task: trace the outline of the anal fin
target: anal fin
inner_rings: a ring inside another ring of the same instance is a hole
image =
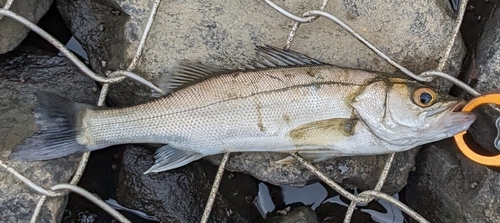
[[[155,164],[151,168],[147,170],[144,174],[161,172],[171,170],[186,165],[203,157],[203,155],[199,153],[181,150],[172,147],[167,145],[161,147],[156,151],[155,156]]]
[[[309,162],[313,163],[322,161],[338,156],[337,154],[327,153],[313,153],[301,152],[303,153],[299,153],[299,155]],[[292,164],[298,162],[293,156],[287,156],[286,158],[276,161],[277,164],[281,164],[285,165],[288,164]]]

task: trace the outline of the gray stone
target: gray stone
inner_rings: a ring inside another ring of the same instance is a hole
[[[318,216],[319,222],[324,223],[343,223],[348,207],[344,206],[337,203],[328,202],[324,202],[318,207],[315,210]],[[362,209],[367,207],[357,207],[354,211],[350,222],[354,223],[358,222],[369,223],[373,223],[378,221],[373,221],[372,216],[367,213],[362,211]],[[367,204],[371,206],[370,210],[377,210],[380,212],[385,213],[389,210],[384,209],[377,201],[373,201]],[[349,204],[351,202],[346,198],[340,198],[344,200],[345,204]],[[397,220],[393,222],[398,222]]]
[[[216,170],[214,166],[208,163],[193,162],[183,167],[164,172],[144,175],[143,173],[154,164],[154,152],[135,146],[124,146],[123,166],[120,170],[117,194],[117,202],[126,207],[143,211],[165,222],[196,222],[200,221],[212,184]],[[257,182],[249,176],[226,173],[223,178],[210,218],[209,222],[254,222],[261,217],[252,200],[257,194]]]
[[[310,207],[306,206],[303,206],[292,210],[285,215],[283,216],[279,216],[268,219],[264,222],[269,223],[319,223],[318,218],[316,214]]]
[[[478,66],[477,74],[479,73],[475,89],[483,93],[497,93],[500,88],[500,15],[500,10],[496,10],[488,20],[478,44],[476,56],[476,62]]]
[[[35,52],[17,53],[11,52],[0,56],[0,159],[36,183],[45,188],[61,183],[67,183],[74,172],[78,163],[77,155],[58,159],[40,162],[20,162],[8,160],[8,156],[11,152],[22,139],[30,136],[36,132],[37,128],[31,110],[36,104],[33,93],[37,91],[47,91],[78,101],[95,103],[97,98],[95,92],[91,89],[97,89],[94,81],[83,74],[70,62],[65,57]],[[0,168],[0,205],[0,219],[4,222],[28,222],[41,195],[31,189],[4,169]],[[61,198],[48,198],[41,211],[38,222],[56,222],[61,219],[66,201],[66,197]]]
[[[8,52],[12,50],[20,44],[26,37],[29,33],[30,29],[18,22],[8,17],[3,17],[5,18],[0,19],[0,25],[1,29],[0,36],[0,54]],[[14,1],[10,9],[12,11],[22,16],[28,20],[36,24],[40,19],[49,9],[52,3],[52,0],[23,0],[21,1]],[[3,7],[8,0],[0,0],[0,7]]]
[[[140,62],[134,71],[149,80],[156,80],[159,76],[168,72],[179,59],[186,59],[224,67],[236,67],[256,58],[255,45],[265,45],[284,46],[293,22],[277,12],[262,1],[242,0],[202,1],[162,1],[149,35]],[[325,10],[344,20],[367,39],[392,58],[416,73],[435,69],[449,41],[449,36],[452,31],[455,16],[448,1],[423,0],[409,3],[404,1],[330,0]],[[88,52],[90,63],[94,70],[103,74],[110,70],[126,69],[133,57],[147,21],[152,3],[145,1],[118,0],[98,1],[87,0],[81,1],[60,0],[58,6],[76,37]],[[395,69],[335,24],[322,17],[313,23],[301,25],[290,48],[325,62],[342,66],[396,73]],[[313,176],[298,164],[284,167],[271,164],[283,156],[275,154],[258,153],[233,155],[228,169],[249,173],[258,178],[277,184],[302,185]],[[369,189],[374,185],[385,160],[385,156],[371,157],[341,158],[321,164],[320,168],[344,184]],[[133,81],[128,80],[111,86],[109,101],[112,105],[130,105],[150,100],[151,90]],[[405,185],[407,172],[412,168],[415,151],[399,154],[385,190],[394,193]],[[458,74],[465,52],[460,36],[455,43],[445,71],[455,76]],[[311,3],[298,0],[286,1],[280,0],[275,2],[296,14],[320,8],[320,1]],[[452,84],[437,78],[432,84],[447,93]],[[348,177],[341,176],[338,169],[342,164],[349,167]]]
[[[299,163],[286,165],[276,164],[275,162],[288,156],[287,154],[271,153],[232,153],[226,167],[230,171],[247,173],[260,180],[268,182],[275,185],[281,185],[285,184],[295,186],[303,186],[318,179],[315,175]],[[376,184],[387,159],[387,155],[373,156],[339,157],[313,164],[315,166],[333,180],[348,188],[358,188],[362,190],[372,190]],[[413,158],[419,149],[413,149],[408,151],[397,153],[385,184],[382,190],[389,194],[393,194],[401,190],[406,184],[407,177],[409,172],[415,164]],[[218,155],[206,158],[216,164],[220,163],[222,155]]]
[[[452,140],[446,140],[421,150],[417,159],[416,171],[411,173],[407,189],[407,201],[410,207],[431,222],[444,222],[463,223],[467,222],[484,223],[500,222],[500,173],[494,170],[477,164],[468,159],[458,152]]]
[[[485,26],[481,37],[478,41],[478,45],[475,55],[475,68],[469,70],[468,77],[477,77],[477,82],[474,87],[479,92],[483,94],[494,93],[498,93],[500,89],[500,10],[496,10],[488,20]],[[494,109],[487,105],[484,105],[475,110],[479,117],[475,123],[470,128],[469,132],[476,142],[488,151],[497,153],[498,151],[494,146],[494,140],[497,135],[497,130],[495,126],[495,122],[498,117],[500,117],[500,109]]]

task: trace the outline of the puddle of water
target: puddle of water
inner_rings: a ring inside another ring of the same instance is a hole
[[[282,192],[285,196],[284,195],[284,200],[285,204],[289,204],[293,203],[300,202],[306,205],[312,205],[311,209],[315,210],[320,204],[321,206],[322,201],[326,199],[328,195],[328,193],[324,186],[319,183],[314,183],[301,188],[294,187],[286,185],[282,186]]]
[[[271,212],[275,209],[275,205],[271,198],[270,191],[269,193],[269,188],[263,183],[259,183],[259,190],[256,198],[255,199],[254,203],[258,209],[261,214],[263,218],[266,218],[267,213]]]
[[[338,194],[328,197],[328,190],[320,183],[314,183],[301,188],[284,185],[280,186],[281,190],[281,195],[285,204],[288,205],[299,202],[305,205],[310,205],[313,210],[322,204],[330,202],[331,203],[335,203],[345,207],[349,207],[349,203],[345,203]],[[383,223],[402,223],[406,222],[403,214],[401,210],[388,202],[381,199],[373,202],[377,202],[387,211],[383,212],[368,208],[366,204],[357,204],[357,210],[369,214],[373,221]],[[255,204],[263,217],[266,218],[266,215],[276,210],[276,206],[273,202],[269,188],[263,183],[259,183],[259,191],[255,200]],[[393,197],[399,200],[398,194],[394,194]],[[359,194],[356,190],[353,194]]]
[[[328,193],[326,189],[319,183],[314,183],[301,188],[285,185],[281,186],[281,189],[285,205],[289,205],[295,203],[301,202],[305,205],[311,205],[313,210],[317,208],[327,197]],[[259,190],[257,198],[256,196],[255,204],[263,217],[265,218],[267,214],[273,211],[276,207],[272,200],[268,187],[263,183],[259,183]]]
[[[86,60],[88,60],[88,56],[87,54],[80,43],[72,36],[69,41],[65,45],[68,49],[77,54]],[[62,53],[58,53],[61,55],[62,57]]]

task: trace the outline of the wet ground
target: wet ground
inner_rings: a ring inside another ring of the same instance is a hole
[[[251,199],[261,214],[254,219],[263,219],[269,215],[275,214],[279,211],[287,211],[287,207],[295,207],[307,205],[316,211],[320,221],[326,221],[336,214],[343,216],[349,202],[344,198],[339,197],[337,193],[319,182],[311,184],[303,188],[296,188],[288,186],[279,187],[262,182],[258,182],[258,192],[252,195]],[[104,200],[111,199],[116,199],[116,191],[121,158],[123,154],[123,148],[117,147],[91,153],[87,169],[78,185],[99,196]],[[471,0],[468,6],[461,32],[468,51],[464,63],[463,68],[459,78],[468,83],[474,83],[476,77],[467,76],[467,70],[476,68],[473,60],[477,41],[481,34],[483,25],[500,0]],[[99,208],[80,196],[73,193],[69,197],[67,208],[63,218],[63,222],[86,222],[90,223],[105,222],[112,222],[113,218]],[[60,17],[56,7],[52,8],[40,22],[39,25],[78,54],[82,60],[86,60],[86,53],[71,34]],[[353,222],[373,222],[377,219],[382,222],[404,222],[402,213],[386,203],[377,203],[373,202],[355,213]],[[31,33],[22,45],[34,47],[52,52],[58,52],[55,48],[36,35]],[[139,214],[128,211],[120,211],[133,222],[157,222],[151,218],[147,220]],[[461,94],[460,88],[453,88],[449,94],[457,96]],[[405,202],[404,191],[399,194],[393,195]],[[206,164],[208,169],[216,168],[207,162],[201,162],[201,166]]]

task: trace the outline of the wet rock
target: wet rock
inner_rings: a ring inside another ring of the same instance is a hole
[[[207,168],[216,168],[202,165],[198,162],[191,163],[184,167],[156,174],[142,174],[155,163],[153,153],[140,147],[126,146],[123,161],[123,166],[120,172],[117,194],[117,201],[122,205],[134,209],[139,210],[156,217],[164,222],[198,222],[201,218],[211,187],[214,176],[206,171]],[[209,222],[254,222],[260,216],[257,210],[253,205],[253,198],[257,193],[257,182],[243,179],[243,175],[235,176],[230,176],[226,173],[214,205]]]
[[[161,3],[144,50],[143,56],[135,72],[150,80],[155,80],[160,75],[166,73],[178,59],[187,59],[227,67],[238,66],[256,57],[254,50],[256,45],[266,44],[283,47],[293,22],[277,12],[262,1],[208,1],[166,1]],[[325,10],[341,18],[391,57],[416,73],[435,68],[448,42],[448,36],[452,30],[454,15],[449,2],[428,0],[409,3],[397,1],[331,0]],[[78,1],[60,0],[58,6],[63,16],[67,21],[77,39],[81,42],[88,53],[92,67],[100,73],[110,70],[125,69],[132,59],[147,21],[152,3],[145,1],[96,1],[88,0]],[[310,24],[305,24],[300,27],[291,48],[326,62],[343,66],[383,71],[393,73],[397,70],[388,64],[332,22],[322,18]],[[150,90],[145,87],[131,81],[126,81],[112,86],[110,92],[111,101],[117,104],[132,104],[149,99]],[[446,71],[454,75],[458,74],[465,51],[462,41],[459,37],[454,48]],[[297,0],[291,1],[278,1],[276,2],[297,15],[320,7],[320,2],[312,4]],[[446,92],[451,84],[439,79],[435,82]]]
[[[319,222],[316,214],[310,207],[306,206],[303,206],[298,208],[294,209],[282,216],[273,217],[264,221],[267,223],[315,223]]]
[[[78,156],[71,156],[59,159],[40,162],[17,162],[8,160],[8,156],[21,140],[34,134],[37,130],[31,110],[36,104],[33,93],[37,91],[47,91],[73,100],[82,102],[95,103],[97,98],[93,89],[97,89],[94,81],[83,74],[69,61],[65,57],[39,52],[11,52],[0,56],[0,159],[4,162],[46,189],[60,183],[67,183],[74,172],[78,163]],[[0,205],[0,220],[7,222],[28,222],[41,195],[28,187],[4,169],[0,168]],[[49,198],[42,208],[38,222],[56,222],[60,220],[65,206],[66,198]]]
[[[463,156],[457,149],[452,140],[447,140],[424,149],[419,154],[417,160],[416,171],[410,174],[407,191],[407,199],[409,206],[431,222],[500,222],[500,187],[500,173],[496,170],[490,169],[475,163]]]
[[[232,153],[226,168],[231,171],[240,172],[249,174],[260,180],[268,182],[277,185],[285,185],[302,186],[317,180],[316,176],[299,163],[287,165],[276,164],[275,162],[288,156],[287,154],[269,153]],[[348,188],[359,188],[362,190],[369,190],[374,188],[387,159],[387,155],[373,156],[340,157],[321,162],[315,163],[314,165],[333,180]],[[401,190],[406,184],[408,174],[414,165],[413,157],[417,154],[417,149],[413,149],[408,151],[396,154],[395,160],[391,168],[387,179],[382,190],[387,193],[393,194]],[[222,156],[220,155],[206,158],[214,163],[219,164]]]
[[[72,38],[72,33],[66,25],[59,12],[55,3],[54,3],[46,13],[39,21],[37,24],[39,27],[63,44],[65,44],[68,49],[72,50],[71,44],[67,42]],[[42,37],[36,33],[31,30],[27,36],[20,45],[25,46],[30,46],[44,51],[51,52],[59,53],[59,50]]]
[[[348,207],[335,203],[326,202],[320,206],[315,210],[321,223],[343,223]],[[375,223],[370,216],[370,215],[359,210],[354,210],[351,220],[352,222]],[[344,202],[349,203],[349,199]]]
[[[91,153],[84,171],[77,185],[105,201],[116,198],[115,194],[117,186],[119,165],[122,159],[123,148],[119,145],[96,151]],[[110,215],[98,206],[85,198],[75,193],[69,193],[68,200],[62,222],[70,223],[83,222],[89,223],[108,222],[112,222],[116,219]],[[140,220],[144,219],[128,211],[120,211],[126,218],[135,223],[147,223]]]
[[[255,45],[265,45],[284,46],[293,22],[277,12],[262,1],[209,1],[163,1],[159,8],[139,64],[134,71],[149,80],[154,80],[169,71],[177,60],[186,59],[226,67],[235,67],[255,59]],[[409,3],[402,1],[331,0],[325,10],[341,18],[389,56],[416,73],[436,68],[438,62],[448,43],[455,16],[449,2],[428,0]],[[58,6],[73,33],[86,49],[92,68],[101,73],[111,70],[126,69],[134,56],[148,18],[152,3],[133,1],[98,1],[86,0],[78,1],[60,0]],[[395,73],[396,69],[385,62],[362,44],[335,24],[322,17],[313,23],[301,25],[290,48],[326,62],[346,67],[360,68]],[[234,154],[229,166],[230,170],[249,173],[258,178],[277,184],[287,184],[302,185],[314,177],[300,165],[279,166],[272,163],[284,156],[273,154]],[[385,161],[385,156],[369,157],[341,158],[320,164],[320,169],[325,171],[338,182],[355,187],[366,189],[372,188]],[[109,99],[110,105],[132,105],[149,100],[151,91],[137,82],[127,80],[111,86]],[[384,191],[393,193],[401,189],[406,182],[407,174],[413,165],[414,151],[399,154]],[[457,76],[465,52],[463,43],[459,36],[444,71]],[[312,4],[297,0],[276,2],[296,14],[319,8],[320,2]],[[432,84],[447,92],[452,84],[441,79],[437,79]],[[340,174],[339,167],[347,166],[350,171]]]
[[[29,33],[30,29],[26,27],[20,23],[8,17],[3,17],[5,18],[0,19],[0,26],[2,31],[0,33],[0,54],[8,52],[12,50],[20,44]],[[12,5],[10,10],[22,16],[33,23],[37,23],[42,16],[46,13],[52,4],[52,0],[24,0],[22,1],[13,1]],[[3,7],[8,0],[0,0],[0,7]]]
[[[101,1],[93,1],[89,0],[75,1],[57,0],[57,5],[62,17],[66,22],[71,31],[88,55],[89,62],[94,72],[102,74],[105,74],[107,70],[115,70],[125,66],[121,60],[122,56],[125,52],[127,44],[123,38],[124,28],[124,24],[131,17],[124,13],[114,2],[109,0]],[[134,95],[134,88],[130,88],[129,96]]]
[[[495,10],[491,17],[488,20],[478,44],[476,56],[476,62],[478,66],[477,74],[478,73],[477,83],[475,89],[483,93],[496,93],[500,87],[499,71],[500,69],[500,10]]]
[[[472,78],[472,84],[476,83],[474,87],[477,91],[483,94],[494,93],[498,93],[500,88],[500,10],[496,10],[488,20],[485,25],[483,33],[478,43],[475,56],[475,62],[472,69],[469,70],[468,76]],[[494,109],[487,105],[474,110],[478,115],[477,121],[472,125],[469,132],[477,143],[490,152],[498,153],[498,150],[494,146],[494,140],[497,135],[497,130],[495,126],[495,122],[498,117],[500,117],[500,109]]]
[[[259,182],[254,178],[245,174],[225,171],[218,192],[220,195],[230,208],[227,213],[237,213],[251,222],[255,222],[262,219],[260,212],[254,202],[259,190],[258,184]],[[200,165],[208,178],[212,185],[218,168],[209,162],[207,161],[201,161]]]

